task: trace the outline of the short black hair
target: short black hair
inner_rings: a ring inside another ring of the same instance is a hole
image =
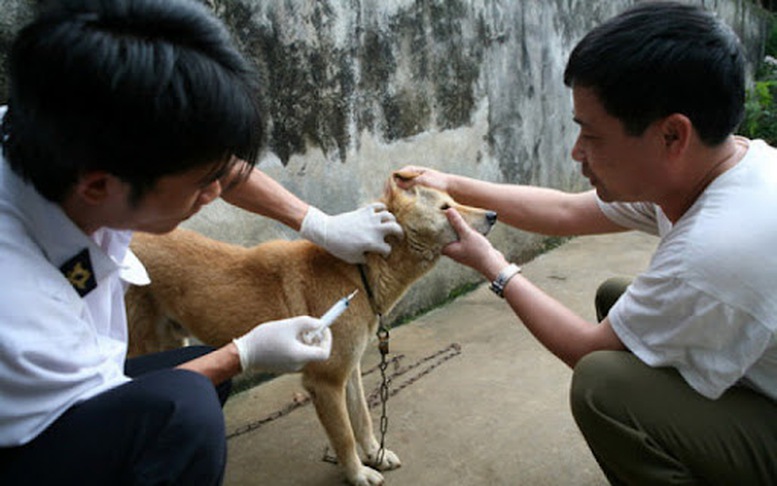
[[[607,112],[620,120],[630,135],[640,135],[654,120],[676,113],[684,114],[691,120],[701,140],[709,146],[717,145],[736,130],[744,115],[745,85],[745,57],[737,35],[713,14],[697,6],[668,2],[652,2],[639,4],[590,31],[576,46],[570,56],[564,74],[564,83],[570,87],[579,86],[593,89]]]
[[[264,124],[261,111],[259,75],[234,45],[225,27],[203,4],[190,0],[60,0],[40,14],[38,18],[19,32],[9,54],[9,102],[2,126],[3,153],[14,171],[33,184],[42,195],[53,202],[61,202],[81,174],[91,170],[104,170],[129,183],[137,197],[152,187],[157,178],[219,161],[224,169],[238,158],[255,165],[264,142]]]

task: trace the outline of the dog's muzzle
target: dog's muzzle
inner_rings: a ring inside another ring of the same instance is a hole
[[[486,214],[486,220],[490,226],[493,226],[497,221],[497,213],[493,211],[488,211]]]

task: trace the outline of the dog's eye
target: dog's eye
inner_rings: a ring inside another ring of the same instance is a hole
[[[445,203],[439,208],[443,211],[450,209],[451,206],[447,203]]]

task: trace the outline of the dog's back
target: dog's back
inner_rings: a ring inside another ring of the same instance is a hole
[[[131,247],[149,271],[152,282],[151,286],[131,288],[127,295],[130,330],[130,355],[182,345],[181,336],[170,330],[180,324],[206,344],[220,346],[245,333],[259,323],[301,315],[320,316],[336,301],[356,289],[364,290],[351,303],[352,309],[332,327],[336,347],[339,334],[356,327],[359,334],[373,330],[375,311],[386,315],[412,284],[434,266],[444,246],[457,238],[444,213],[446,208],[455,207],[469,224],[485,234],[495,222],[495,214],[480,209],[459,205],[445,193],[420,186],[406,191],[395,183],[402,175],[394,174],[387,185],[383,201],[405,231],[404,239],[391,238],[392,252],[387,258],[376,254],[366,254],[367,262],[363,267],[370,281],[365,283],[357,267],[340,260],[308,241],[272,241],[249,248],[210,239],[190,230],[178,229],[166,235],[135,234]],[[362,316],[359,322],[354,323],[354,316]],[[372,303],[366,298],[374,293]]]
[[[268,242],[249,248],[213,240],[189,230],[178,229],[165,235],[135,234],[131,248],[148,269],[152,285],[130,288],[127,295],[131,332],[131,355],[180,345],[181,336],[172,332],[169,326],[183,325],[200,340],[214,346],[220,346],[247,332],[259,323],[300,315],[319,316],[348,289],[353,290],[360,285],[358,274],[353,266],[343,262],[306,240]],[[167,342],[153,343],[161,339]]]

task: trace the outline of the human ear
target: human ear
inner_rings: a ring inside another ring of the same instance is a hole
[[[661,123],[661,132],[663,136],[664,145],[671,155],[678,155],[685,151],[690,141],[693,128],[693,124],[687,116],[677,113],[666,117]]]
[[[90,171],[80,176],[75,187],[75,194],[84,202],[90,205],[100,205],[120,190],[121,181],[113,175],[103,171]]]

